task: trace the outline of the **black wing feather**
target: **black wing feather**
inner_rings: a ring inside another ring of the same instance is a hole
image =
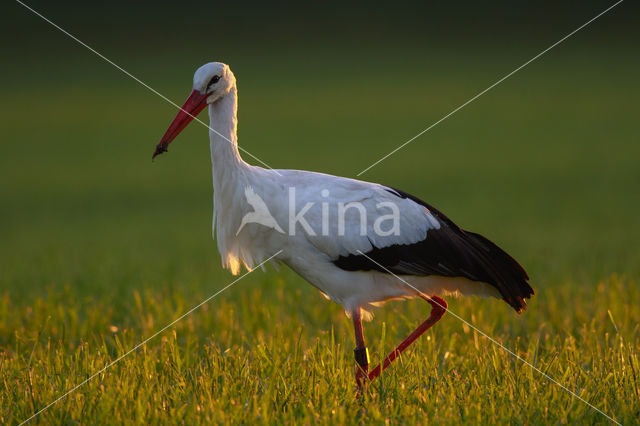
[[[507,302],[518,312],[526,308],[525,298],[530,298],[535,292],[528,283],[529,278],[526,272],[518,262],[492,242],[481,235],[463,230],[438,210],[418,198],[399,190],[389,188],[388,191],[401,198],[407,198],[425,207],[440,223],[440,228],[428,230],[426,239],[416,243],[407,245],[394,245],[382,248],[375,248],[363,255],[351,254],[347,256],[341,256],[332,263],[347,271],[360,271],[373,270],[401,275],[416,275],[420,276],[435,275],[450,277],[464,277],[474,281],[485,282],[495,287]]]

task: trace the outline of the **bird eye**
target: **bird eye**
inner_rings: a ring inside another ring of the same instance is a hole
[[[216,83],[220,80],[220,76],[217,76],[217,75],[213,77],[212,78],[208,84],[207,87],[211,86],[211,85]]]

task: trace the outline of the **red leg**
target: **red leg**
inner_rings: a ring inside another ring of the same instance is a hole
[[[365,343],[362,325],[361,312],[359,308],[358,310],[352,313],[352,317],[354,326],[356,345],[354,352],[356,363],[356,370],[355,374],[358,387],[360,390],[367,377],[368,367],[369,361],[368,350]]]
[[[421,297],[429,302],[432,306],[431,314],[427,320],[426,320],[419,326],[402,342],[398,345],[396,349],[387,356],[383,362],[382,367],[379,365],[372,370],[368,375],[368,379],[372,380],[379,376],[381,372],[387,368],[399,355],[419,337],[436,323],[439,321],[446,311],[447,307],[446,301],[436,296],[429,298],[422,296]]]

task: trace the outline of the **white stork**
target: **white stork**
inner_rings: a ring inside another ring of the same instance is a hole
[[[214,192],[213,227],[223,265],[237,275],[243,265],[249,270],[277,252],[275,260],[285,264],[317,288],[328,298],[342,305],[354,322],[356,347],[356,376],[359,385],[364,377],[374,378],[401,352],[444,314],[447,303],[437,295],[468,295],[491,296],[503,299],[518,312],[526,308],[525,299],[534,293],[524,269],[509,255],[483,236],[463,230],[432,206],[402,191],[383,185],[307,171],[267,169],[247,164],[240,156],[237,144],[237,89],[236,80],[228,65],[212,61],[202,66],[194,74],[193,91],[157,146],[153,156],[163,153],[182,129],[208,105],[210,122],[210,144]],[[383,364],[367,374],[369,360],[362,329],[362,319],[370,320],[372,308],[388,300],[421,296],[433,305],[431,316],[389,355]]]

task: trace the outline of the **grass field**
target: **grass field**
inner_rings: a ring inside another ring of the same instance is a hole
[[[233,280],[222,268],[211,232],[211,179],[206,129],[193,123],[163,157],[151,164],[153,147],[175,114],[173,107],[61,37],[30,46],[33,52],[20,66],[4,71],[0,114],[3,128],[0,189],[0,423],[18,424]],[[640,146],[637,134],[640,61],[621,46],[568,44],[554,50],[361,177],[399,187],[431,202],[463,227],[482,233],[513,253],[529,271],[536,294],[521,317],[499,300],[449,299],[449,308],[622,424],[635,424],[640,416],[640,220]],[[404,354],[402,360],[370,387],[361,405],[354,395],[352,326],[341,310],[288,269],[256,271],[40,415],[34,422],[75,424],[130,423],[425,423],[608,423],[606,418],[449,315]],[[229,62],[239,81],[241,145],[273,167],[309,169],[351,177],[544,48],[545,44],[451,51],[432,46],[416,60],[409,47],[385,51],[392,66],[382,68],[371,51],[339,56],[330,49],[273,58],[269,54],[237,52],[210,58],[194,51],[180,52],[169,68],[161,55],[114,57],[118,62],[178,103],[189,93],[192,71],[203,61],[219,59]],[[388,303],[364,329],[377,361],[428,314],[429,306],[420,300]],[[69,60],[56,62],[51,49],[75,49]],[[47,75],[38,74],[39,61],[46,62]]]

